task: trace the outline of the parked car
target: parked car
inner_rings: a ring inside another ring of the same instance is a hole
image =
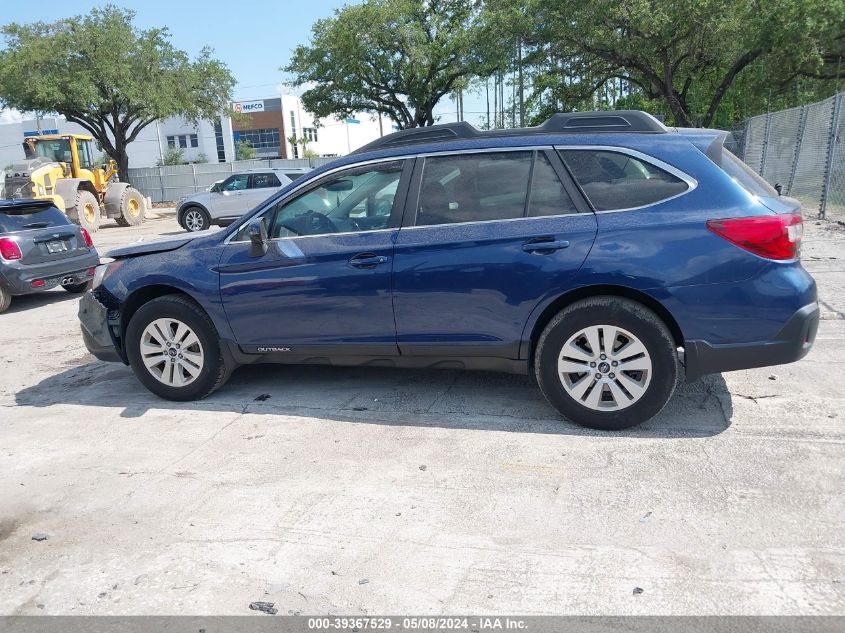
[[[98,254],[87,231],[71,222],[66,215],[47,200],[22,199],[18,200],[0,200],[0,313],[8,309],[13,296],[36,293],[59,286],[72,293],[80,293],[86,290],[99,262]]]
[[[253,169],[235,173],[224,180],[213,184],[208,191],[185,196],[178,201],[176,210],[179,224],[188,231],[196,232],[209,229],[213,225],[227,225],[308,171],[303,168],[267,169]]]
[[[780,195],[723,146],[725,131],[669,129],[644,112],[557,114],[537,128],[480,132],[464,122],[394,133],[311,173],[219,233],[118,248],[109,254],[115,261],[98,269],[95,287],[81,302],[80,314],[86,346],[100,359],[126,362],[149,391],[169,400],[201,399],[222,385],[236,366],[258,362],[480,369],[534,374],[546,399],[568,420],[599,429],[622,429],[648,420],[665,406],[680,379],[693,380],[705,374],[792,362],[805,356],[813,343],[819,319],[815,282],[800,264],[799,250],[803,227],[799,202]]]

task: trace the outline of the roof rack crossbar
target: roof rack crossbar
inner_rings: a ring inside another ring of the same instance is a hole
[[[461,140],[542,134],[585,133],[607,132],[620,133],[668,133],[667,129],[661,122],[651,115],[642,111],[603,111],[560,113],[554,114],[542,124],[534,127],[490,130],[485,131],[479,130],[467,122],[460,122],[402,130],[376,140],[356,150],[355,154],[396,147],[454,140]]]

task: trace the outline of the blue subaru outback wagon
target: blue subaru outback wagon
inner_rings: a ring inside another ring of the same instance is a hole
[[[93,289],[81,301],[80,316],[86,346],[100,359],[128,363],[146,388],[168,400],[202,399],[223,384],[236,366],[258,362],[479,369],[534,374],[545,397],[567,419],[599,429],[621,429],[648,420],[664,407],[682,376],[691,381],[704,374],[792,362],[805,356],[813,342],[819,319],[815,283],[799,262],[802,227],[799,203],[780,194],[724,147],[725,131],[669,128],[642,111],[558,114],[534,129],[480,131],[464,122],[403,131],[382,138],[294,182],[224,230],[120,248],[97,270]]]

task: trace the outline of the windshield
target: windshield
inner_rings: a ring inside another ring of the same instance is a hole
[[[46,158],[52,161],[70,163],[72,159],[70,143],[67,139],[59,139],[57,140],[40,140],[35,143],[35,150],[36,156]]]
[[[750,193],[754,195],[766,197],[779,197],[778,192],[763,178],[755,172],[741,160],[727,149],[723,149],[722,153],[721,168],[739,184]]]

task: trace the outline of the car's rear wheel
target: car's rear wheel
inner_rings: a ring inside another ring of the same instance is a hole
[[[673,394],[679,376],[679,363],[675,342],[667,327],[653,311],[636,302],[618,297],[605,296],[585,299],[571,304],[552,319],[539,338],[535,358],[535,371],[540,388],[550,403],[565,417],[578,424],[602,430],[619,430],[637,425],[656,415],[665,405]]]
[[[215,327],[205,312],[191,300],[184,296],[174,294],[156,298],[143,305],[132,317],[126,333],[127,352],[131,367],[138,378],[150,391],[165,399],[180,401],[198,400],[207,396],[224,383],[227,376],[226,365],[221,353],[219,340]]]
[[[201,208],[196,206],[191,206],[184,212],[182,224],[185,229],[191,232],[196,232],[206,230],[210,227],[210,218],[207,212]]]
[[[0,285],[0,313],[6,311],[9,307],[11,303],[11,294],[4,288]]]

